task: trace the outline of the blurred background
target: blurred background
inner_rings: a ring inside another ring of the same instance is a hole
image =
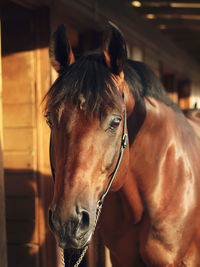
[[[1,23],[0,40],[1,47],[0,66],[0,267],[60,267],[58,250],[54,239],[48,229],[47,216],[48,206],[52,197],[53,185],[50,172],[48,148],[49,144],[49,130],[43,117],[42,99],[56,77],[56,73],[51,68],[49,63],[48,48],[51,33],[62,23],[66,24],[70,40],[76,57],[80,57],[85,51],[96,49],[99,43],[100,34],[98,27],[106,21],[111,20],[121,29],[127,42],[129,58],[147,63],[162,81],[170,97],[183,109],[187,108],[200,107],[200,1],[192,1],[178,0],[174,1],[144,0],[139,1],[121,0],[0,0],[0,19]],[[107,250],[105,250],[97,233],[89,252],[81,266],[88,267],[111,267]]]

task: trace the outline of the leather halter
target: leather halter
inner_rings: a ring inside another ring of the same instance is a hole
[[[109,182],[104,192],[101,196],[98,202],[98,206],[102,206],[105,196],[107,195],[114,179],[118,170],[123,154],[124,149],[127,147],[128,143],[128,139],[126,131],[127,125],[127,116],[125,99],[125,95],[123,92],[122,96],[124,105],[124,117],[123,128],[121,145],[120,150],[119,156],[114,170],[113,173],[109,176],[110,178]],[[51,151],[51,135],[50,137],[50,146],[49,150],[50,162],[51,169],[53,180],[54,184],[55,182],[55,173],[52,162]]]

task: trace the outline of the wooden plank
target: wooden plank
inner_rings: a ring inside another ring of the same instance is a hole
[[[41,105],[44,96],[48,90],[50,86],[50,74],[49,53],[48,49],[49,37],[49,14],[47,9],[43,9],[38,12],[38,20],[36,21],[37,45],[38,49],[35,49],[35,59],[37,72],[36,73],[36,105],[37,137],[37,157],[38,183],[37,183],[39,195],[38,200],[36,212],[36,224],[38,228],[39,234],[40,254],[41,266],[47,267],[56,267],[56,256],[55,247],[51,245],[55,244],[55,240],[52,240],[52,235],[49,230],[48,225],[47,218],[46,214],[48,209],[46,199],[50,193],[46,186],[46,182],[50,180],[45,174],[44,162],[46,157],[48,157],[48,148],[46,151],[44,148],[43,141],[47,139],[48,141],[48,134],[43,129],[47,129],[43,115],[43,108]]]
[[[3,101],[4,104],[14,104],[16,103],[20,104],[25,103],[34,103],[34,97],[32,84],[26,79],[17,81],[10,79],[5,82],[4,82]],[[16,82],[17,82],[17,86],[16,87]]]
[[[34,70],[33,54],[32,50],[27,52],[21,52],[9,55],[4,56],[2,61],[3,77],[3,84],[4,88],[3,93],[3,97],[4,103],[31,103],[35,102],[34,89],[35,89],[34,84]],[[12,78],[15,77],[15,79]]]
[[[18,150],[19,151],[26,150],[31,151],[33,150],[34,142],[34,130],[30,128],[31,129],[23,128],[5,128],[4,131],[4,151],[14,151]]]
[[[7,220],[7,242],[10,243],[18,244],[29,243],[38,244],[39,234],[35,226],[35,221],[13,221]]]
[[[18,169],[30,170],[35,169],[36,162],[35,161],[35,156],[30,152],[31,153],[27,152],[18,153],[16,152],[4,152],[4,168],[9,169],[13,169],[20,170]]]
[[[25,221],[35,220],[35,197],[8,197],[6,199],[6,218],[7,220],[20,221],[24,220]]]
[[[16,244],[9,244],[8,247],[8,266],[11,267],[34,267],[39,266],[38,261],[39,263],[39,247],[38,245],[28,244],[22,244],[24,245]]]
[[[11,76],[12,77],[17,77],[18,81],[22,81],[21,82],[25,80],[25,75],[27,80],[29,80],[30,84],[34,85],[33,81],[34,77],[34,73],[33,62],[34,58],[33,57],[33,51],[21,51],[23,52],[19,52],[6,55],[2,58],[2,73],[4,81],[5,82],[9,81]]]
[[[3,117],[3,123],[4,127],[9,128],[7,127],[12,127],[16,128],[21,127],[35,127],[35,121],[34,110],[35,106],[32,104],[23,103],[17,104],[14,103],[10,104],[4,104],[3,107],[4,113],[7,115]]]
[[[1,22],[0,24],[0,266],[5,267],[7,267],[7,258],[6,239],[6,231],[5,212],[5,200],[4,181],[4,177],[3,160],[2,147],[3,133],[2,128],[3,130],[2,119],[2,78],[1,59]]]
[[[5,192],[7,197],[17,196],[26,197],[31,197],[36,196],[37,192],[37,189],[35,175],[33,171],[28,172],[22,171],[14,171],[10,172],[6,171],[5,174]]]

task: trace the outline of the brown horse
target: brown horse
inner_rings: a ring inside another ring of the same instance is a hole
[[[114,267],[167,266],[180,266],[195,267],[200,266],[200,169],[199,161],[200,155],[200,136],[198,115],[193,115],[189,111],[187,119],[178,107],[172,103],[164,91],[160,82],[149,68],[142,63],[132,61],[127,59],[126,47],[124,39],[117,28],[110,25],[104,39],[104,45],[101,52],[89,54],[75,61],[64,26],[59,27],[55,34],[50,49],[51,62],[58,72],[59,77],[50,89],[46,97],[46,109],[51,130],[51,158],[53,174],[55,179],[54,196],[49,212],[49,223],[59,245],[69,253],[80,250],[90,242],[96,221],[97,205],[108,185],[111,186],[104,202],[98,226],[106,246],[110,249],[112,263]],[[124,130],[128,136],[128,145],[125,150],[120,164],[119,159],[125,147],[124,142]],[[112,184],[109,183],[117,166],[118,170]],[[72,259],[68,266],[74,263]]]

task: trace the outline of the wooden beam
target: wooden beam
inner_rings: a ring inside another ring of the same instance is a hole
[[[147,0],[142,0],[142,3],[146,4],[153,3],[160,3],[161,5],[165,3],[166,4],[168,4],[173,2],[178,3],[190,3],[188,4],[195,3],[199,3],[199,0],[190,0],[192,1],[184,0],[173,0],[175,1],[167,0],[163,1],[159,0],[149,0],[151,1]]]
[[[195,27],[193,28],[200,26],[200,20],[188,20],[180,19],[176,18],[178,19],[173,18],[175,19],[170,18],[172,19],[160,18],[154,18],[156,19],[147,20],[151,23],[155,25],[160,25],[164,24],[170,26],[171,28],[175,27],[174,28],[178,27],[183,26],[187,28],[188,27],[192,28]]]
[[[160,29],[164,31],[162,32],[173,31],[177,33],[175,34],[179,34],[179,30],[181,32],[185,32],[186,34],[190,32],[191,33],[199,34],[200,28],[200,24],[193,25],[189,23],[186,24],[188,25],[182,24],[178,23],[180,24],[165,24],[166,27],[163,30],[162,28]],[[157,24],[159,25],[156,24],[158,27],[163,24]]]
[[[163,14],[177,14],[194,15],[200,15],[200,8],[174,8],[167,6],[158,6],[160,7],[152,6],[143,6],[139,7],[135,7],[137,13],[138,12],[143,14],[147,14],[150,13],[162,15]]]

